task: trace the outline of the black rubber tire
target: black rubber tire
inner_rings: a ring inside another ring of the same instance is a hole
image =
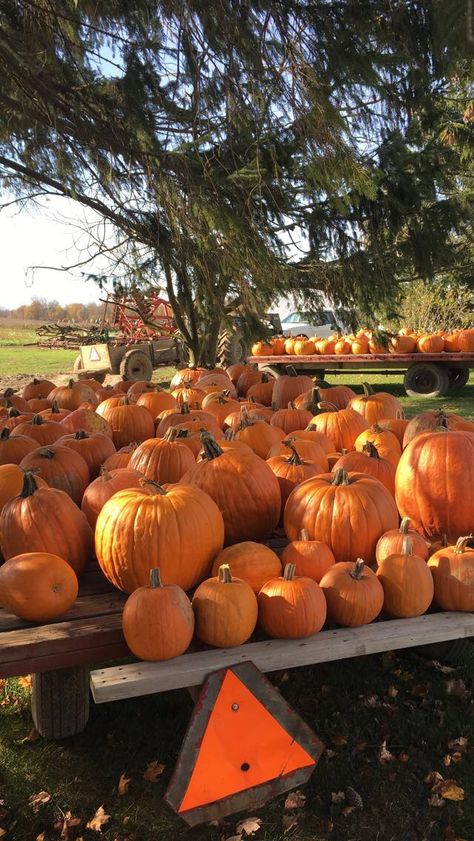
[[[46,739],[61,739],[70,737],[83,732],[87,724],[89,716],[89,668],[80,666],[32,675],[32,686],[31,709],[34,724],[39,733]]]
[[[424,363],[420,362],[413,365],[407,370],[404,379],[404,385],[407,395],[415,398],[420,396],[427,397],[440,397],[445,395],[449,386],[448,368],[432,363]]]
[[[233,364],[246,362],[248,355],[249,357],[250,350],[244,338],[243,333],[239,330],[232,331],[225,330],[220,333],[217,350],[217,364],[225,368]]]
[[[469,382],[470,371],[469,367],[465,366],[460,366],[448,369],[449,387],[450,390],[457,390],[462,388]]]
[[[130,380],[138,380],[151,381],[153,373],[153,366],[150,357],[142,351],[136,350],[129,350],[124,355],[120,363],[120,375],[124,378]]]

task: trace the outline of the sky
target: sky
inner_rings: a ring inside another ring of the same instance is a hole
[[[0,211],[0,230],[2,307],[13,309],[28,303],[35,297],[57,300],[61,304],[95,302],[102,295],[92,281],[87,281],[81,277],[81,271],[101,271],[100,258],[84,267],[65,271],[56,271],[52,268],[31,270],[31,266],[64,267],[85,259],[88,237],[79,229],[85,223],[94,221],[93,211],[86,211],[71,200],[54,197],[42,200],[42,208],[32,206],[20,209],[16,204]]]

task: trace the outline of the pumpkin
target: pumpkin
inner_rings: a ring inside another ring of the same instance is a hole
[[[219,426],[223,428],[226,417],[232,412],[240,410],[240,404],[235,400],[226,396],[223,392],[207,395],[203,402],[203,408],[210,414],[211,414]]]
[[[316,352],[321,355],[333,355],[335,352],[335,348],[336,340],[328,338],[326,339],[321,339],[316,342]]]
[[[291,438],[295,438],[299,441],[308,441],[312,443],[317,443],[326,454],[330,453],[335,451],[335,446],[333,441],[326,435],[318,431],[312,421],[304,431],[296,430],[292,433]]]
[[[176,435],[175,440],[189,448],[194,457],[194,460],[202,460],[202,444],[201,435],[205,432],[216,436],[215,430],[204,427],[198,423],[194,429],[179,425],[171,428]],[[219,443],[222,444],[224,449],[229,449],[233,447],[227,447],[221,432],[219,430]],[[242,447],[252,452],[248,446],[242,443]]]
[[[306,479],[324,472],[327,460],[322,453],[316,462],[312,462],[305,460],[301,457],[299,447],[297,448],[294,443],[288,443],[287,448],[290,452],[289,456],[280,455],[271,457],[266,462],[278,480],[280,488],[281,500],[281,514],[282,516],[287,499],[294,488]]]
[[[245,398],[250,387],[262,381],[262,376],[261,372],[257,370],[255,366],[251,367],[247,366],[240,375],[237,381],[236,387],[237,395]]]
[[[108,458],[116,452],[115,447],[110,437],[99,433],[89,433],[83,430],[78,430],[75,434],[67,435],[59,439],[58,445],[67,447],[81,455],[87,464],[89,471],[90,480],[95,479],[99,474],[101,466]]]
[[[332,451],[352,450],[359,434],[366,429],[369,425],[363,416],[351,408],[337,410],[335,406],[332,406],[333,411],[325,411],[313,418],[308,428],[310,430],[314,429],[324,434],[333,442]],[[321,406],[324,407],[329,404],[322,403]]]
[[[372,476],[380,481],[389,491],[394,497],[395,489],[395,467],[392,461],[380,456],[377,447],[372,442],[368,441],[363,445],[362,451],[351,452],[341,456],[334,464],[333,471],[342,468],[349,472],[357,472],[366,474]]]
[[[93,553],[93,533],[85,516],[66,493],[55,488],[41,487],[33,472],[25,471],[21,494],[5,504],[0,516],[0,548],[5,559],[27,552],[50,552],[58,555],[70,564],[78,576],[84,571]]]
[[[295,577],[296,566],[290,563],[285,566],[283,576],[273,578],[264,585],[258,595],[258,615],[259,623],[264,631],[271,637],[286,639],[302,638],[310,636],[321,630],[326,619],[327,610],[324,595],[319,585],[313,579],[304,576]]]
[[[474,497],[472,493],[472,477],[474,473],[474,434],[462,431],[449,431],[443,421],[437,430],[419,435],[413,439],[403,452],[396,471],[395,484],[397,504],[402,517],[410,517],[414,529],[429,539],[435,539],[445,533],[452,544],[463,534],[470,533],[474,519]]]
[[[45,420],[41,415],[34,415],[32,419],[17,426],[12,431],[12,438],[20,435],[24,435],[34,440],[38,447],[53,444],[61,438],[65,433],[64,427],[59,423],[52,421]]]
[[[313,355],[315,352],[315,346],[314,342],[310,339],[300,338],[302,339],[297,339],[294,343],[293,353],[296,355]]]
[[[322,578],[320,585],[326,599],[328,616],[329,620],[345,627],[357,627],[371,623],[381,612],[384,602],[384,589],[376,575],[371,569],[367,568],[362,559],[357,559],[355,563],[343,562],[333,565]]]
[[[33,414],[37,414],[41,411],[46,410],[50,408],[50,404],[48,398],[33,398],[28,401],[28,405],[30,410]]]
[[[195,465],[195,458],[189,447],[179,442],[175,428],[170,428],[163,439],[152,438],[141,443],[133,452],[129,464],[130,468],[140,472],[148,479],[152,479],[160,484],[177,483],[187,471]]]
[[[255,629],[258,612],[256,596],[250,585],[246,581],[233,577],[228,564],[223,564],[219,567],[217,576],[200,583],[193,596],[192,603],[195,619],[195,630],[197,638],[207,644],[222,648],[238,646],[247,641]]]
[[[264,356],[273,355],[273,346],[270,344],[262,341],[258,341],[252,345],[251,352],[251,356]]]
[[[378,564],[386,557],[392,554],[400,553],[403,548],[404,536],[409,535],[412,541],[412,549],[414,554],[426,561],[430,553],[428,544],[422,536],[410,528],[411,521],[409,517],[404,517],[401,522],[399,528],[391,530],[383,534],[377,543],[376,550],[376,559]]]
[[[0,416],[0,430],[7,429],[11,431],[21,424],[31,420],[33,417],[33,413],[23,414],[17,408],[12,407],[6,410],[6,414]]]
[[[285,354],[285,338],[282,336],[276,336],[271,339],[271,343],[273,350],[273,355],[278,356]]]
[[[54,383],[46,379],[38,378],[32,378],[34,379],[25,385],[22,391],[22,396],[24,400],[28,401],[32,399],[43,398],[47,398],[51,391],[56,387]]]
[[[222,373],[209,375],[203,377],[198,380],[194,387],[202,391],[204,395],[212,393],[216,393],[226,389],[230,397],[237,398],[237,392],[230,378],[223,371]]]
[[[191,384],[195,383],[202,375],[205,369],[201,368],[188,367],[178,370],[172,378],[170,382],[170,388],[171,390],[177,387],[184,382]]]
[[[346,355],[351,353],[352,343],[344,338],[340,338],[335,344],[334,349],[334,353],[337,355]]]
[[[157,415],[165,409],[175,409],[177,405],[177,400],[173,395],[161,389],[153,389],[155,390],[145,392],[139,395],[136,402],[137,405],[145,407],[154,419]]]
[[[10,558],[0,568],[0,604],[9,611],[20,618],[32,622],[48,622],[63,614],[72,607],[78,595],[78,582],[76,574],[69,564],[58,555],[44,552],[29,552]]]
[[[271,406],[275,382],[275,378],[263,372],[260,383],[256,383],[249,388],[247,392],[247,398],[253,398],[256,402],[268,407]]]
[[[198,410],[190,411],[189,406],[185,403],[176,411],[170,410],[169,414],[163,413],[157,425],[156,432],[156,437],[164,437],[169,428],[179,425],[181,428],[185,428],[183,425],[193,421],[198,421],[200,427],[209,427],[214,434],[218,435],[222,434],[220,427],[213,415],[206,411]]]
[[[91,434],[99,433],[112,438],[112,429],[107,421],[93,410],[83,408],[79,408],[69,414],[59,422],[64,429],[64,434],[73,434],[79,430],[83,430]]]
[[[303,408],[297,409],[294,403],[290,402],[288,408],[276,410],[270,420],[270,425],[280,427],[286,434],[290,433],[297,429],[304,430],[312,420],[313,413]]]
[[[317,540],[309,540],[307,531],[303,529],[299,535],[298,539],[292,541],[284,548],[281,557],[281,562],[284,567],[289,563],[296,565],[296,575],[308,577],[319,583],[324,574],[335,564],[335,557],[328,545]]]
[[[455,332],[450,334],[445,334],[444,338],[445,346],[445,351],[451,353],[456,353],[461,351],[460,344],[459,332]]]
[[[381,429],[390,431],[396,436],[403,450],[403,442],[405,431],[409,422],[407,419],[383,418],[378,421],[377,424]]]
[[[293,355],[294,353],[294,349],[295,339],[291,337],[287,337],[289,338],[286,338],[284,344],[285,354],[288,355]]]
[[[251,370],[253,367],[245,363],[234,363],[226,368],[226,372],[235,386],[237,385],[238,380],[240,376],[244,371]]]
[[[103,466],[109,470],[120,469],[128,466],[132,454],[139,444],[136,442],[132,442],[119,450],[104,461]]]
[[[77,505],[81,504],[83,494],[90,480],[89,467],[81,455],[68,447],[56,444],[34,450],[23,458],[20,465],[24,470],[39,470],[41,477],[46,481],[50,488],[54,488],[64,491]]]
[[[22,397],[16,394],[12,388],[8,388],[4,390],[1,396],[0,403],[1,406],[8,409],[8,408],[12,407],[16,408],[23,413],[28,413],[29,409],[28,402]]]
[[[420,337],[417,342],[418,350],[422,353],[434,354],[443,352],[445,343],[443,337],[437,334],[430,335],[426,334]]]
[[[416,340],[413,336],[407,335],[399,335],[391,338],[389,345],[389,352],[395,354],[407,354],[416,352],[417,348]]]
[[[0,513],[6,503],[18,495],[22,491],[24,480],[24,471],[16,464],[7,463],[0,465]],[[47,487],[47,483],[37,477],[36,478],[37,487]]]
[[[474,329],[467,329],[459,331],[458,337],[459,347],[461,352],[470,353],[474,353]]]
[[[403,448],[406,448],[413,439],[420,434],[432,431],[442,425],[451,430],[461,430],[474,432],[474,423],[466,420],[459,415],[442,411],[429,411],[418,414],[408,422],[404,435],[403,442]]]
[[[103,465],[100,470],[100,475],[89,484],[84,493],[81,504],[81,509],[85,514],[92,529],[95,529],[97,518],[106,501],[119,491],[131,488],[142,488],[143,475],[136,470],[129,468],[108,469]]]
[[[389,431],[383,430],[377,422],[359,435],[354,443],[355,450],[362,452],[365,445],[369,442],[375,446],[380,457],[388,460],[396,467],[401,456],[402,448],[396,435]]]
[[[60,422],[71,413],[69,409],[60,409],[56,401],[53,401],[49,410],[43,410],[38,413],[46,420],[52,420],[59,423]]]
[[[368,337],[364,334],[355,336],[357,337],[352,341],[351,346],[351,353],[356,355],[367,354],[369,353],[369,342]]]
[[[337,409],[342,409],[346,408],[352,398],[357,396],[355,393],[350,387],[342,385],[336,386],[327,386],[329,387],[320,386],[319,391],[320,401],[331,403],[337,407]]]
[[[288,499],[284,515],[284,529],[290,541],[295,540],[304,528],[310,539],[323,541],[332,549],[337,561],[349,560],[354,562],[360,557],[365,557],[370,564],[374,561],[376,544],[381,534],[398,526],[398,512],[392,495],[376,478],[358,473],[349,474],[342,467],[333,474],[323,474],[310,479],[295,488]]]
[[[158,567],[150,570],[149,584],[138,588],[128,598],[123,608],[122,624],[125,641],[134,655],[143,660],[152,661],[162,661],[176,657],[184,653],[190,645],[194,632],[194,614],[189,598],[181,588],[174,584],[163,585]]]
[[[428,562],[434,581],[434,595],[436,603],[444,610],[457,611],[474,611],[474,550],[467,545],[471,537],[459,537],[455,545],[441,549],[431,556]]]
[[[154,436],[155,430],[153,418],[145,407],[132,403],[126,397],[121,399],[120,405],[109,407],[105,406],[106,401],[97,407],[97,413],[106,419],[112,430],[112,439],[117,450],[130,443],[143,441]]]
[[[136,380],[131,383],[128,388],[126,394],[132,402],[135,402],[139,395],[143,393],[152,392],[156,390],[156,386],[153,382],[144,380]]]
[[[82,384],[82,382],[75,382],[72,378],[66,386],[58,386],[51,391],[48,396],[50,403],[55,402],[59,408],[66,409],[73,411],[77,409],[84,402],[95,404],[96,400],[94,389]]]
[[[202,405],[203,399],[207,393],[196,386],[194,386],[183,384],[173,390],[172,395],[176,402],[176,406],[180,407],[184,403],[188,405],[191,410],[200,409]]]
[[[236,439],[242,441],[250,446],[256,455],[265,460],[268,458],[271,447],[285,437],[285,433],[278,427],[270,425],[266,421],[252,420],[247,412],[242,412],[242,418],[236,433]]]
[[[286,374],[277,378],[274,385],[272,399],[272,408],[275,410],[288,407],[286,406],[301,394],[313,388],[313,381],[309,376],[303,375],[298,375],[295,369],[288,365]]]
[[[364,395],[358,395],[350,400],[348,406],[352,409],[356,411],[366,419],[369,425],[376,423],[380,418],[403,418],[403,410],[400,402],[397,398],[390,394],[385,392],[379,392],[375,393],[369,384],[363,383]]]
[[[382,585],[384,592],[384,609],[387,614],[396,618],[408,618],[418,616],[426,612],[433,599],[434,591],[433,577],[429,567],[424,560],[413,554],[413,545],[410,536],[405,536],[402,551],[388,556],[380,562],[376,574]]]
[[[189,469],[181,479],[181,483],[196,486],[206,493],[214,500],[222,514],[225,526],[225,545],[248,540],[260,540],[271,534],[278,522],[280,514],[281,500],[278,480],[268,465],[254,454],[236,450],[228,450],[224,452],[212,436],[204,434],[202,438],[205,459]]]
[[[250,541],[244,541],[227,547],[221,551],[214,561],[212,568],[212,576],[218,575],[219,568],[223,563],[229,566],[237,578],[241,579],[250,585],[256,595],[263,585],[270,579],[280,575],[282,571],[282,566],[277,554],[266,545]]]
[[[80,377],[80,381],[82,385],[85,385],[92,389],[96,394],[102,390],[103,388],[102,384],[94,378],[84,378]],[[112,389],[114,386],[106,386],[105,389]]]
[[[328,454],[319,442],[297,438],[292,434],[271,448],[269,455],[269,459],[278,456],[287,456],[290,454],[289,449],[292,444],[296,445],[300,457],[305,461],[314,463],[320,466],[319,473],[328,472],[329,467],[328,460]]]
[[[10,430],[4,427],[0,433],[0,465],[9,464],[19,464],[27,454],[37,449],[37,443],[31,438],[25,435],[19,435],[12,437]]]
[[[186,591],[201,581],[209,571],[213,560],[224,545],[224,524],[222,515],[214,501],[198,487],[181,484],[173,485],[166,490],[150,480],[144,480],[143,489],[129,489],[118,492],[105,503],[97,519],[95,534],[96,556],[105,575],[117,588],[129,593],[148,582],[150,568],[159,567],[165,583],[177,584]]]
[[[273,415],[273,410],[255,403],[241,404],[239,411],[231,411],[226,417],[223,424],[223,428],[225,431],[229,430],[235,433],[239,430],[244,421],[250,423],[258,421],[265,421],[268,423]]]

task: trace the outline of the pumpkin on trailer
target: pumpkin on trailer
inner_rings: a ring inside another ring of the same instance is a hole
[[[81,429],[91,434],[100,433],[112,439],[112,429],[107,421],[93,410],[89,409],[80,408],[71,412],[64,418],[60,422],[65,431],[64,434],[72,434]]]
[[[470,353],[474,352],[474,329],[470,328],[470,329],[461,330],[458,335],[458,339],[460,351]]]
[[[221,551],[214,561],[212,568],[212,576],[218,575],[219,567],[223,564],[229,565],[236,577],[246,582],[256,594],[267,581],[280,575],[282,571],[282,566],[277,554],[265,544],[249,541],[245,541],[227,547]]]
[[[354,445],[355,449],[360,452],[364,452],[364,447],[367,442],[372,443],[376,448],[379,456],[391,462],[395,469],[402,453],[402,448],[396,435],[392,431],[384,430],[376,423],[362,432],[357,438]]]
[[[256,595],[249,584],[243,580],[233,577],[229,564],[221,564],[216,576],[202,582],[193,595],[192,603],[195,619],[195,631],[198,639],[207,644],[222,648],[233,647],[243,644],[247,641],[255,629],[258,612]]]
[[[100,433],[89,433],[83,430],[79,430],[74,434],[66,435],[58,440],[58,445],[67,447],[81,455],[87,464],[89,470],[90,480],[95,479],[99,474],[101,466],[108,458],[116,452],[115,447],[110,437]]]
[[[41,447],[31,452],[22,459],[20,466],[25,470],[38,470],[41,476],[47,483],[49,487],[61,490],[68,494],[75,503],[80,506],[84,492],[90,481],[89,468],[84,458],[78,453],[68,447],[57,444],[46,447]]]
[[[292,366],[287,366],[287,375],[282,375],[276,379],[273,389],[272,402],[272,408],[275,410],[287,407],[290,402],[303,393],[313,388],[313,381],[309,376],[303,375],[298,375],[296,370]]]
[[[69,564],[56,554],[37,552],[30,552],[10,558],[0,568],[0,604],[9,611],[20,618],[32,622],[48,622],[63,614],[72,607],[78,595],[78,582],[76,574]]]
[[[327,407],[330,411],[325,411],[313,418],[308,428],[310,430],[314,429],[326,435],[333,443],[332,451],[352,450],[357,438],[369,425],[362,415],[350,408],[338,410],[333,404],[321,403],[320,406],[324,409]]]
[[[244,410],[240,423],[236,432],[236,439],[242,441],[250,446],[254,453],[264,460],[266,460],[273,445],[281,441],[285,437],[285,433],[279,427],[273,426],[265,421],[256,420],[252,420],[248,413]]]
[[[278,480],[280,488],[281,498],[281,514],[282,516],[287,499],[294,488],[306,479],[324,472],[328,460],[322,454],[315,463],[301,458],[299,446],[295,446],[296,442],[287,444],[289,452],[288,456],[280,455],[269,458],[266,462]]]
[[[16,426],[12,433],[12,438],[20,435],[24,435],[36,441],[37,447],[51,445],[58,441],[65,433],[63,426],[59,423],[52,421],[45,420],[40,414],[34,415],[31,420]]]
[[[281,562],[284,567],[289,563],[293,563],[296,567],[296,575],[308,577],[319,583],[324,574],[335,564],[336,560],[332,551],[328,545],[318,540],[310,540],[307,531],[303,529],[296,540],[291,541],[283,550],[281,557]]]
[[[54,488],[42,487],[33,472],[27,470],[24,475],[23,487],[20,494],[5,504],[0,516],[0,549],[5,559],[27,552],[49,552],[58,555],[70,564],[78,576],[84,571],[93,553],[93,533],[85,516],[66,493]]]
[[[154,422],[150,413],[144,406],[140,406],[131,402],[128,397],[120,398],[120,404],[110,407],[106,406],[107,401],[97,407],[97,413],[106,419],[112,430],[113,442],[118,449],[132,442],[140,442],[154,436],[155,432]]]
[[[189,447],[180,442],[175,428],[170,428],[163,439],[152,438],[142,442],[132,454],[129,464],[130,468],[140,472],[148,479],[152,479],[160,484],[177,483],[187,471],[195,465],[195,458]]]
[[[378,564],[386,557],[392,554],[400,553],[403,549],[405,535],[409,535],[412,541],[413,554],[418,556],[427,561],[430,553],[429,546],[426,540],[417,532],[410,528],[411,522],[410,517],[404,517],[401,522],[399,528],[389,531],[382,535],[377,543],[376,550],[376,559]]]
[[[224,524],[222,515],[214,501],[199,488],[181,484],[173,485],[166,490],[151,480],[143,480],[143,487],[139,489],[127,489],[114,494],[104,505],[97,519],[95,537],[97,559],[106,577],[118,588],[129,593],[148,582],[150,569],[159,566],[164,583],[176,584],[187,590],[199,583],[209,571],[213,560],[222,548],[224,541]]]
[[[395,618],[407,618],[419,616],[426,612],[433,600],[434,590],[433,577],[429,567],[424,560],[413,553],[413,544],[411,538],[408,534],[404,539],[402,551],[388,556],[380,562],[376,574],[382,585],[384,592],[384,609],[386,613]]]
[[[82,403],[87,403],[96,404],[96,398],[94,389],[82,384],[80,381],[76,382],[71,378],[66,386],[59,386],[55,388],[48,394],[48,398],[52,404],[53,400],[61,409],[66,409],[73,411],[79,408]]]
[[[279,521],[281,502],[279,483],[269,466],[261,459],[254,454],[238,450],[228,450],[224,452],[212,436],[203,434],[202,439],[204,455],[204,460],[192,467],[181,479],[182,483],[197,486],[214,500],[222,514],[225,526],[225,545],[248,540],[260,540],[271,534]]]
[[[363,446],[361,451],[350,452],[341,456],[335,463],[333,468],[333,472],[340,468],[344,468],[348,472],[352,472],[365,473],[379,480],[389,491],[394,497],[395,491],[395,468],[392,462],[380,456],[377,447],[371,441],[366,441]]]
[[[184,653],[190,645],[194,632],[194,615],[190,600],[182,588],[174,584],[163,585],[159,568],[151,568],[148,585],[137,588],[128,598],[123,608],[122,624],[125,641],[134,655],[143,660],[152,661],[162,661],[176,657]]]
[[[434,595],[436,603],[444,610],[474,612],[474,549],[468,546],[471,535],[458,538],[455,545],[440,549],[429,558],[428,563],[434,582]]]
[[[365,557],[370,564],[374,561],[376,543],[382,534],[398,525],[398,512],[392,495],[378,480],[367,475],[358,473],[349,474],[341,467],[333,474],[323,474],[307,480],[295,488],[288,499],[284,515],[284,529],[290,541],[296,540],[302,530],[306,530],[311,540],[320,540],[331,548],[337,561],[355,561],[360,557]]]
[[[269,342],[268,344],[262,341],[258,341],[252,345],[251,352],[251,356],[262,356],[273,355],[273,347]]]
[[[281,428],[287,434],[297,430],[304,430],[312,420],[313,413],[303,408],[297,408],[294,403],[290,402],[287,408],[278,410],[271,416],[270,424]]]
[[[381,612],[384,602],[384,590],[375,573],[365,565],[363,559],[357,559],[355,563],[349,562],[341,562],[334,565],[328,570],[321,580],[320,585],[326,599],[328,616],[329,620],[345,627],[357,627],[371,623]]]
[[[410,517],[414,529],[430,540],[445,534],[453,544],[460,536],[470,533],[474,520],[474,496],[472,492],[472,477],[474,473],[474,434],[462,431],[449,431],[446,427],[446,422],[442,420],[436,430],[419,435],[411,441],[404,451],[397,468],[395,482],[397,504],[402,517]]]
[[[320,587],[313,579],[306,577],[295,577],[296,568],[294,564],[288,563],[285,567],[283,575],[272,579],[263,586],[258,595],[258,618],[260,626],[271,637],[285,639],[304,638],[319,632],[325,623],[327,611],[326,602],[323,592]]]
[[[418,338],[417,343],[418,350],[422,353],[427,353],[431,354],[440,353],[444,351],[445,342],[443,337],[437,334],[424,334]]]
[[[23,399],[27,401],[35,399],[47,398],[51,391],[56,387],[54,383],[46,379],[40,378],[33,378],[33,380],[26,384],[23,389],[22,394]]]
[[[25,435],[19,435],[12,437],[10,430],[5,428],[0,431],[0,465],[9,464],[19,464],[27,454],[37,449],[37,442]]]
[[[358,395],[350,400],[348,406],[356,411],[366,419],[369,426],[375,423],[382,418],[403,418],[403,410],[402,405],[398,399],[389,393],[383,392],[379,392],[375,393],[369,384],[363,383],[364,395]]]

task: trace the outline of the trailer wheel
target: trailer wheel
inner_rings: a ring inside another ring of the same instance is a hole
[[[81,354],[78,354],[74,360],[73,369],[75,372],[83,370],[83,367],[82,358]]]
[[[240,330],[233,331],[229,330],[223,330],[219,336],[217,351],[217,361],[220,366],[227,367],[232,364],[245,362],[249,354],[249,349],[243,334]]]
[[[142,351],[136,350],[129,350],[123,356],[120,363],[120,373],[122,378],[130,380],[139,380],[150,381],[153,374],[153,366],[150,357]]]
[[[407,370],[404,379],[404,384],[405,390],[408,396],[415,397],[421,396],[428,397],[438,397],[446,395],[449,385],[448,370],[443,366],[431,363],[416,363]]]
[[[465,386],[469,380],[470,372],[469,367],[465,366],[459,366],[461,367],[449,368],[448,371],[449,385],[450,389],[459,389]]]

